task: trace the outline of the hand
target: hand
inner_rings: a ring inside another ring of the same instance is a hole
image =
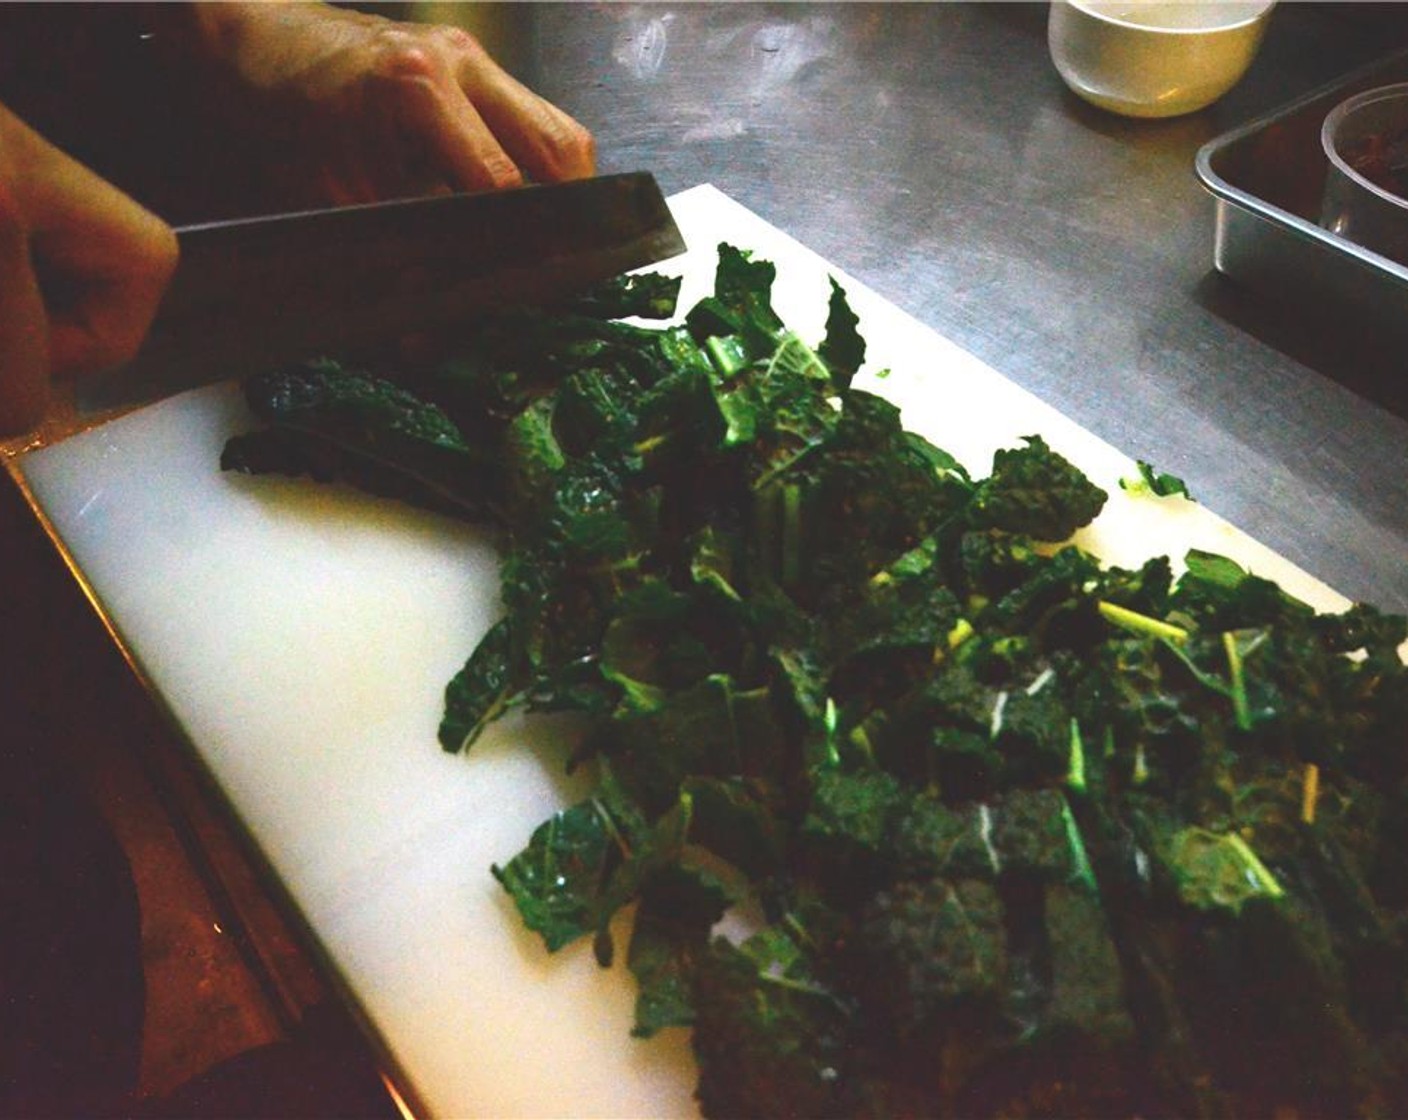
[[[455,27],[405,23],[318,3],[199,4],[180,12],[157,5],[174,23],[175,48],[193,58],[222,101],[221,109],[244,133],[258,132],[270,144],[269,163],[279,171],[282,198],[290,205],[348,204],[448,190],[486,190],[518,185],[525,179],[552,181],[589,176],[595,171],[592,136],[572,118],[522,85],[496,64],[472,36]]]
[[[177,245],[172,229],[121,192],[50,144],[0,105],[0,432],[16,433],[31,427],[41,419],[48,399],[50,378],[99,370],[129,360],[138,350],[176,263]]]

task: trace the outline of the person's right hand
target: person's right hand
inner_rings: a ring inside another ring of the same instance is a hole
[[[193,88],[210,90],[212,128],[229,127],[239,136],[258,138],[257,161],[267,167],[282,209],[349,205],[444,191],[481,191],[518,186],[525,180],[554,182],[591,176],[595,170],[594,142],[588,129],[507,73],[472,35],[453,25],[407,22],[322,3],[275,2],[225,3],[153,4],[148,11],[156,50],[195,77]]]
[[[113,186],[53,146],[0,105],[0,433],[18,433],[37,424],[48,402],[50,379],[101,370],[129,360],[140,346],[177,261],[177,241],[170,227]]]

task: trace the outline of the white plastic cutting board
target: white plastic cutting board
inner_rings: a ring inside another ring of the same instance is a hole
[[[493,727],[467,757],[447,756],[435,742],[443,688],[498,613],[497,558],[480,534],[461,525],[338,488],[224,475],[217,466],[224,439],[252,423],[228,384],[185,394],[21,460],[27,483],[116,630],[267,857],[400,1069],[413,1096],[439,1117],[662,1117],[694,1114],[693,1075],[685,1031],[644,1042],[630,1039],[633,991],[624,969],[600,970],[583,944],[551,957],[521,928],[488,867],[513,857],[542,818],[573,799],[560,770],[572,728],[561,722],[508,721]],[[994,450],[1038,432],[1112,494],[1106,511],[1081,542],[1110,562],[1131,566],[1156,553],[1181,557],[1191,545],[1230,554],[1321,609],[1344,609],[1345,600],[1192,502],[1124,495],[1117,481],[1135,472],[1129,460],[708,185],[670,200],[691,252],[664,267],[684,272],[683,309],[711,288],[717,243],[728,241],[778,265],[775,305],[785,321],[813,341],[823,334],[830,272],[846,288],[871,351],[863,384],[900,404],[907,424],[985,475]]]

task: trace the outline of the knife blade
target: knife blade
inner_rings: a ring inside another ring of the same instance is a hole
[[[592,283],[678,255],[686,247],[657,183],[650,173],[636,172],[486,193],[450,195],[178,227],[179,263],[141,349],[131,363],[56,388],[55,402],[39,431],[0,446],[0,458],[54,442],[139,406],[188,389],[325,353],[345,354],[411,333],[448,328],[470,313],[495,305],[547,302],[589,287]]]

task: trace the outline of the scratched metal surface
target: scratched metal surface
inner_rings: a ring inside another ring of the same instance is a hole
[[[1192,174],[1199,145],[1403,43],[1403,13],[1298,3],[1278,7],[1262,52],[1242,84],[1209,111],[1170,121],[1128,121],[1093,110],[1067,92],[1047,59],[1044,5],[610,4],[512,7],[502,16],[507,58],[520,74],[595,130],[603,171],[650,167],[668,192],[708,180],[1127,453],[1184,476],[1200,501],[1347,595],[1408,610],[1408,392],[1385,346],[1285,312],[1217,276],[1211,266],[1213,204]]]

